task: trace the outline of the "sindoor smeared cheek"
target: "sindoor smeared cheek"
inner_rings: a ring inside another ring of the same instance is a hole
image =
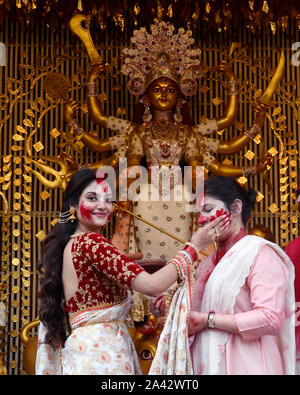
[[[82,202],[80,205],[80,213],[83,219],[91,220],[92,216],[91,217],[91,212],[92,210]]]
[[[201,225],[207,222],[207,217],[202,214],[201,213],[199,217],[198,218],[198,222],[197,220],[198,225]]]

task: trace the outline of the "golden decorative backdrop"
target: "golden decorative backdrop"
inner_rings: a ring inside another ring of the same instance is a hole
[[[18,20],[25,28],[30,29],[34,26],[39,26],[41,19],[45,22],[46,26],[52,29],[59,30],[68,26],[68,22],[72,15],[77,10],[96,17],[98,25],[102,30],[111,29],[118,29],[119,33],[123,32],[126,23],[127,28],[132,29],[136,26],[150,25],[155,17],[160,20],[169,20],[174,24],[180,26],[188,24],[195,31],[194,37],[201,33],[205,33],[226,31],[233,35],[237,34],[241,27],[247,28],[254,34],[260,33],[263,26],[268,26],[274,35],[278,31],[285,31],[290,23],[294,21],[300,26],[300,5],[298,0],[184,0],[113,0],[77,0],[69,1],[66,8],[66,0],[0,0],[0,24],[7,15],[11,19]]]
[[[81,103],[80,124],[88,130],[93,130],[102,137],[108,137],[109,131],[105,129],[98,130],[89,120],[85,104],[85,86],[88,62],[85,50],[67,29],[53,32],[40,24],[33,26],[31,31],[24,32],[19,22],[10,22],[6,19],[2,24],[3,30],[0,34],[0,40],[6,44],[7,66],[1,68],[0,93],[0,121],[1,275],[0,280],[5,287],[0,296],[8,309],[7,326],[0,331],[0,351],[7,366],[9,374],[23,374],[19,333],[24,325],[38,316],[38,275],[36,270],[40,252],[40,242],[58,217],[61,194],[59,189],[46,190],[30,171],[33,160],[43,161],[42,156],[57,157],[63,151],[74,157],[77,163],[95,162],[100,159],[100,154],[91,152],[74,140],[67,131],[62,119],[63,99],[54,99],[46,93],[47,86],[53,87],[53,78],[58,76],[55,87],[69,83],[63,76],[69,77],[70,87],[69,95]],[[253,106],[266,87],[278,62],[281,48],[286,54],[286,72],[267,115],[262,142],[253,142],[238,154],[219,158],[238,166],[245,166],[257,162],[261,146],[274,155],[274,164],[269,174],[274,194],[268,195],[269,190],[261,175],[256,176],[247,182],[261,193],[251,224],[264,224],[273,232],[278,243],[283,247],[298,234],[298,217],[295,194],[298,184],[298,177],[300,141],[298,137],[300,122],[300,69],[291,64],[292,42],[300,40],[296,21],[286,27],[286,31],[274,35],[267,29],[258,39],[254,39],[250,29],[244,28],[237,37],[241,45],[233,61],[233,68],[240,81],[240,104],[238,122],[229,130],[220,133],[219,139],[235,137],[253,122]],[[107,76],[99,81],[99,98],[108,114],[132,119],[135,100],[127,91],[125,78],[119,73],[122,48],[128,45],[129,32],[124,25],[124,36],[119,36],[117,30],[111,30],[109,34],[96,37],[100,50],[109,66]],[[216,67],[228,52],[231,44],[228,32],[211,33],[203,40],[198,38],[195,44],[202,49],[201,61],[210,68],[206,79],[201,81],[199,92],[191,102],[195,122],[199,122],[202,116],[212,118],[219,115],[226,99],[225,89],[214,73]],[[35,10],[42,12],[40,4],[25,13],[26,7],[40,2],[19,0],[19,17],[33,17]],[[50,8],[56,3],[55,13],[60,9],[62,2],[47,1]],[[0,0],[0,8],[8,5],[13,9],[14,1],[4,2]],[[204,37],[203,25],[198,25],[198,37]],[[142,3],[128,1],[128,7]],[[182,1],[178,0],[174,5],[173,11]],[[124,2],[114,1],[116,7]],[[107,228],[107,235],[111,234],[112,228]],[[240,1],[241,9],[244,3],[252,3]],[[53,164],[55,168],[59,171],[58,164]],[[194,1],[194,5],[205,3]],[[61,74],[48,74],[54,72]]]

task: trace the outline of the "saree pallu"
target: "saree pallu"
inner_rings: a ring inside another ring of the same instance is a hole
[[[188,333],[189,312],[191,308],[191,286],[190,271],[189,266],[185,268],[181,268],[181,273],[183,280],[180,287],[175,292],[172,299],[166,321],[158,343],[156,352],[149,371],[148,375],[190,375],[194,374],[193,371],[192,361],[190,351]]]
[[[125,322],[130,306],[130,296],[124,302],[110,307],[89,309],[74,315],[70,321],[72,332],[66,341],[63,348],[59,347],[54,350],[50,345],[43,343],[46,332],[45,326],[41,323],[39,329],[39,333],[38,348],[36,360],[36,375],[126,375],[141,374],[140,366],[135,348]]]

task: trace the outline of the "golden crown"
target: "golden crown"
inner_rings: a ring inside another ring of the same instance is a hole
[[[150,26],[151,34],[144,27],[134,31],[131,41],[137,48],[125,48],[123,52],[125,56],[125,61],[122,70],[123,74],[129,76],[128,87],[129,91],[135,95],[139,95],[143,94],[151,82],[163,76],[169,78],[178,83],[180,91],[185,95],[190,96],[196,93],[197,89],[197,85],[196,78],[203,76],[203,71],[198,58],[201,52],[201,49],[189,49],[190,45],[194,44],[191,30],[186,31],[181,27],[176,35],[174,26],[167,22],[160,22]]]

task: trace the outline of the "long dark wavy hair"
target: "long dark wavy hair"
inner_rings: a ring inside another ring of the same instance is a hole
[[[73,222],[61,223],[57,223],[51,231],[47,235],[42,245],[42,257],[39,263],[38,269],[42,275],[40,296],[41,300],[39,315],[40,321],[45,325],[47,332],[45,339],[45,343],[54,347],[58,344],[63,345],[66,339],[69,323],[66,314],[64,310],[63,301],[64,296],[63,292],[62,275],[63,253],[66,245],[69,241],[71,236],[75,231],[78,224],[77,219]],[[63,197],[61,212],[67,212],[71,206],[76,206],[83,191],[92,181],[96,180],[96,173],[90,169],[83,169],[75,173],[70,180]]]

